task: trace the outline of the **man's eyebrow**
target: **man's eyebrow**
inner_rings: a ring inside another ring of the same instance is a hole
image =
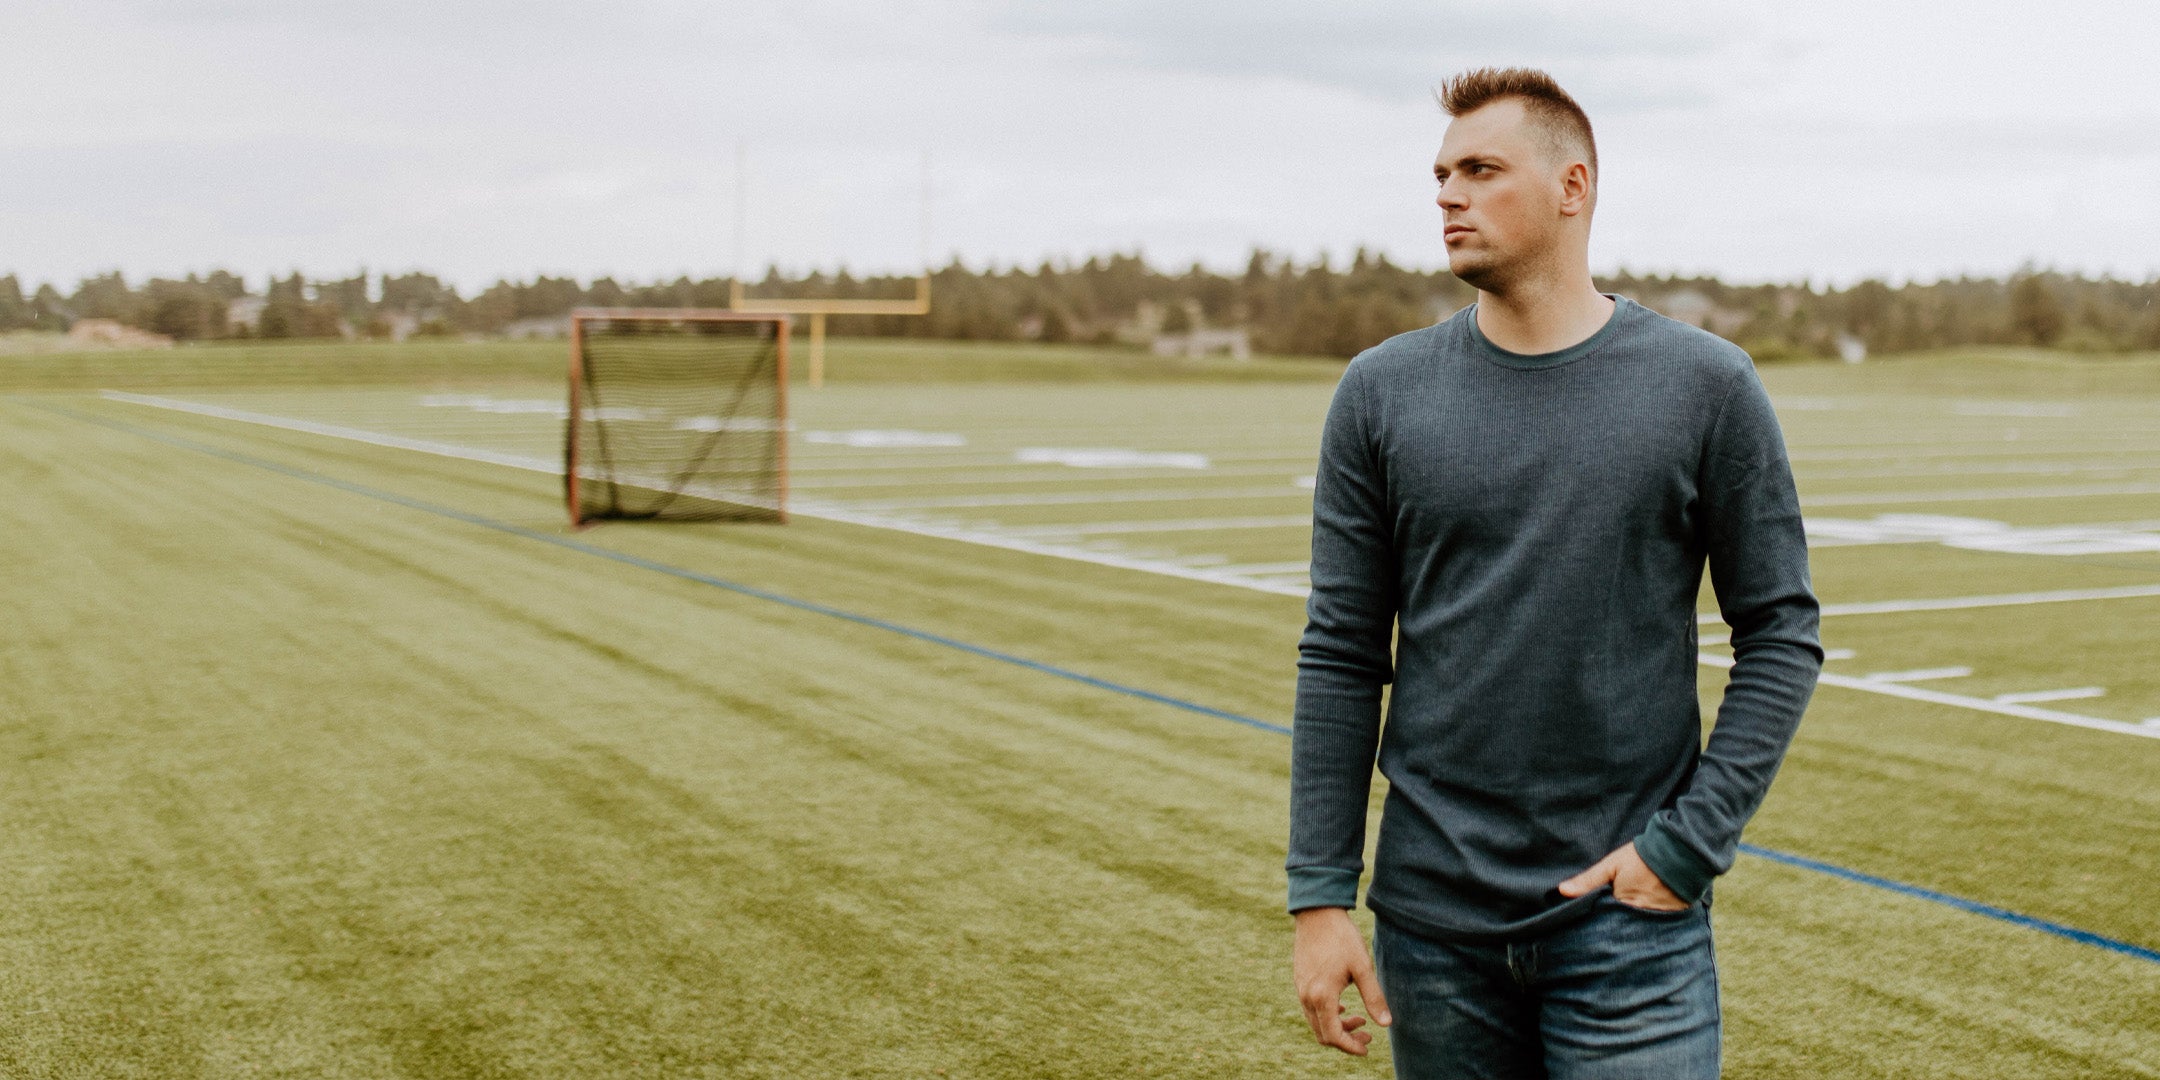
[[[1479,153],[1465,156],[1451,163],[1445,162],[1435,162],[1434,171],[1436,175],[1454,169],[1482,163],[1487,164],[1499,164],[1499,159],[1491,154]]]

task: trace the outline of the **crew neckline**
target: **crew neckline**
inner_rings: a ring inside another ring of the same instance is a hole
[[[1547,369],[1575,362],[1593,353],[1615,334],[1626,310],[1635,306],[1634,302],[1618,294],[1600,293],[1615,302],[1614,309],[1601,327],[1583,341],[1559,350],[1538,354],[1517,353],[1498,346],[1485,335],[1477,323],[1475,301],[1464,310],[1464,320],[1475,350],[1485,359],[1500,366],[1521,370]]]

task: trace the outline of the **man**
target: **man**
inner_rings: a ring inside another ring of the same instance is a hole
[[[1542,71],[1479,69],[1448,80],[1439,96],[1451,119],[1435,167],[1451,271],[1478,290],[1477,303],[1436,326],[1389,339],[1353,360],[1332,399],[1317,473],[1308,625],[1299,644],[1288,865],[1296,989],[1318,1040],[1363,1055],[1373,1035],[1340,1001],[1353,981],[1372,1020],[1389,1028],[1398,1077],[1684,1078],[1718,1075],[1720,1019],[1709,917],[1712,879],[1731,868],[1742,827],[1761,802],[1810,697],[1822,660],[1801,519],[1780,430],[1748,355],[1716,337],[1595,289],[1586,253],[1599,176],[1592,129],[1580,106]],[[1706,562],[1735,658],[1706,748],[1697,698],[1697,599]],[[1373,962],[1347,912],[1355,905],[1375,756],[1389,784],[1367,903],[1377,917]],[[1382,730],[1381,689],[1394,683]]]

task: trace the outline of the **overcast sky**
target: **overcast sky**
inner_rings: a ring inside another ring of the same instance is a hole
[[[2160,5],[2147,0],[1790,0],[1758,6],[1697,2],[1150,0],[728,0],[717,2],[498,0],[0,0],[0,270],[61,283],[116,267],[133,279],[226,267],[248,275],[431,269],[465,286],[539,272],[638,279],[778,264],[910,272],[922,257],[924,161],[928,159],[930,256],[1005,264],[1137,248],[1158,265],[1238,266],[1254,244],[1307,257],[1369,245],[1418,266],[1445,262],[1428,168],[1445,124],[1430,89],[1467,65],[1544,65],[1581,100],[1597,125],[1603,168],[1593,265],[1821,282],[2005,272],[2024,262],[2143,278],[2160,271]]]

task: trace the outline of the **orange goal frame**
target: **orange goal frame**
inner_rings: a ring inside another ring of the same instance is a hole
[[[777,468],[776,511],[778,523],[787,523],[788,464],[788,359],[791,322],[787,314],[704,308],[581,308],[571,311],[569,330],[570,347],[567,424],[565,438],[565,496],[571,527],[581,530],[593,523],[581,517],[578,485],[580,394],[585,375],[583,360],[584,324],[589,321],[629,319],[644,319],[686,322],[762,322],[776,325],[776,409],[774,429]]]

